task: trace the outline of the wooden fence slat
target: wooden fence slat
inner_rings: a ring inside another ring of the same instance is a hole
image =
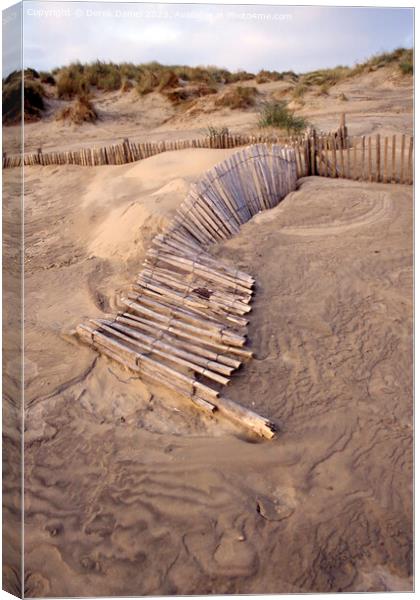
[[[392,181],[396,183],[396,136],[395,133],[392,137]]]
[[[335,136],[330,136],[330,140],[332,152],[332,166],[333,170],[332,177],[336,178],[337,176],[337,163],[336,144],[336,140]]]
[[[366,147],[365,140],[365,136],[362,136],[361,140],[361,144],[362,148],[361,149],[361,180],[365,180],[366,173],[365,164],[365,160],[366,150],[365,145]]]
[[[320,135],[317,140],[317,143],[316,156],[318,160],[318,166],[317,171],[318,175],[323,176],[323,147],[322,138]]]
[[[346,178],[351,179],[350,163],[350,159],[351,147],[350,140],[347,136],[345,140],[346,156]]]
[[[324,169],[324,173],[326,177],[331,177],[330,170],[329,148],[329,140],[327,136],[323,136],[323,142],[324,162],[325,167]]]
[[[381,149],[380,134],[377,134],[376,137],[376,180],[378,183],[381,179]]]
[[[408,157],[407,182],[408,184],[413,183],[413,136],[410,136],[409,146]]]
[[[353,179],[357,179],[357,139],[353,137],[352,138],[353,155],[352,162],[352,171]]]
[[[311,175],[315,175],[316,173],[316,163],[315,144],[315,138],[313,134],[310,139],[311,159]]]
[[[342,137],[338,137],[339,147],[339,153],[340,167],[340,171],[339,175],[341,179],[345,176],[344,169],[344,158],[343,145],[343,141]]]
[[[401,184],[404,183],[404,164],[405,144],[405,134],[402,134],[401,139],[401,145],[400,166],[400,176],[399,181]]]
[[[384,140],[384,167],[383,180],[386,184],[388,181],[388,137],[386,136]]]
[[[372,180],[372,166],[371,162],[372,156],[372,151],[371,136],[369,136],[368,139],[368,181],[371,182]]]
[[[302,177],[303,175],[302,156],[301,158],[300,146],[297,142],[296,145],[296,149],[298,164],[299,173],[299,177]]]

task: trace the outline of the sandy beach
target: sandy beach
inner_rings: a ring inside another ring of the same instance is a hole
[[[134,281],[153,237],[167,224],[199,175],[232,154],[236,150],[191,149],[161,154],[136,163],[117,166],[85,167],[71,165],[25,168],[25,578],[26,594],[30,597],[388,591],[412,591],[412,384],[413,186],[391,185],[318,177],[300,178],[296,189],[276,207],[253,217],[234,238],[214,247],[211,251],[257,279],[247,343],[256,355],[234,374],[226,396],[278,423],[279,433],[273,441],[261,441],[225,419],[201,414],[179,394],[146,383],[78,341],[73,332],[82,319],[116,312],[119,296]],[[130,94],[105,94],[96,101],[102,117],[98,124],[68,127],[48,117],[25,127],[25,149],[75,148],[117,141],[128,135],[136,140],[174,139],[199,135],[210,121],[238,132],[256,128],[256,111],[205,110],[212,98],[204,98],[194,114],[179,114],[157,93],[140,103]],[[321,130],[335,129],[344,105],[350,134],[412,133],[412,81],[386,68],[337,85],[327,99],[310,94],[300,112]],[[283,82],[258,85],[261,95],[282,93]],[[6,489],[5,514],[14,519],[13,489]],[[7,172],[8,185],[18,186],[19,169]],[[10,564],[5,576],[13,587],[16,575]],[[9,152],[15,151],[14,128],[10,128]]]

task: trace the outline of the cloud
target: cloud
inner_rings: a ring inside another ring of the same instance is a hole
[[[105,60],[137,62],[156,60],[165,64],[215,64],[232,69],[246,69],[254,71],[264,68],[301,71],[340,64],[352,64],[378,51],[389,50],[412,41],[413,13],[411,9],[265,6],[257,5],[203,5],[72,2],[44,2],[31,1],[24,4],[25,58],[26,65],[41,69],[49,69],[78,59],[82,61]]]

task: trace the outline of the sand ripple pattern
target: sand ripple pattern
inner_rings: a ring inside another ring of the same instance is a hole
[[[212,422],[184,401],[169,403],[175,393],[163,394],[163,387],[153,395],[136,375],[124,373],[113,361],[99,358],[73,340],[71,367],[81,354],[92,367],[57,393],[34,403],[25,422],[25,583],[27,597],[163,595],[167,594],[398,591],[412,590],[412,304],[412,191],[402,186],[387,186],[391,210],[375,223],[321,236],[296,236],[283,233],[283,227],[326,223],[326,214],[339,223],[366,212],[365,203],[382,202],[384,186],[310,178],[272,210],[259,213],[228,241],[212,246],[212,255],[259,276],[248,333],[255,355],[236,375],[229,397],[248,408],[274,416],[281,424],[281,434],[269,443],[250,443],[248,438],[232,435],[229,421]],[[12,583],[18,575],[9,556],[5,576]],[[16,505],[9,496],[7,517],[16,513]]]
[[[331,218],[331,215],[325,215],[325,221],[321,218],[319,221],[309,224],[282,226],[282,233],[291,235],[310,236],[318,236],[336,234],[363,227],[374,225],[389,217],[393,210],[393,204],[389,193],[385,191],[379,194],[373,200],[367,192],[358,191],[357,197],[357,201],[351,201],[341,215],[336,218]]]

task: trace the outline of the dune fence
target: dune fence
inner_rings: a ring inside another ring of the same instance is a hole
[[[193,139],[138,143],[125,139],[122,143],[96,148],[87,148],[71,151],[47,152],[40,151],[21,155],[9,155],[3,152],[3,168],[37,165],[45,166],[70,164],[84,166],[119,165],[135,162],[164,152],[194,148],[225,149],[258,144],[281,144],[294,150],[296,154],[298,178],[312,175],[372,182],[413,184],[413,137],[405,134],[386,136],[377,135],[369,136],[349,136],[343,115],[339,129],[331,133],[320,133],[312,129],[299,136],[251,135],[229,133]]]
[[[221,391],[244,361],[252,358],[252,352],[245,347],[248,321],[255,281],[251,275],[210,254],[209,249],[213,244],[227,239],[239,232],[241,226],[259,212],[273,207],[297,186],[297,165],[294,151],[275,144],[267,145],[257,144],[241,150],[208,171],[193,185],[169,225],[153,239],[142,269],[130,291],[120,298],[121,312],[87,321],[77,326],[76,333],[79,339],[140,377],[182,394],[195,406],[209,415],[217,413],[231,419],[255,434],[270,439],[275,435],[276,427],[273,422],[227,398]]]
[[[413,137],[404,134],[388,136],[383,136],[379,134],[372,136],[339,136],[329,135],[325,136],[312,132],[303,142],[292,144],[296,151],[300,171],[305,172],[307,176],[312,175],[372,182],[413,184]]]
[[[239,134],[222,134],[220,135],[208,136],[195,139],[189,139],[153,142],[136,143],[126,139],[122,143],[96,148],[84,148],[72,151],[43,152],[41,148],[37,152],[27,153],[20,155],[9,155],[3,152],[3,168],[39,165],[43,166],[71,164],[85,166],[120,165],[139,161],[164,152],[194,148],[219,149],[225,149],[262,143],[283,144],[287,145],[292,138],[283,136],[263,135],[254,136]]]

